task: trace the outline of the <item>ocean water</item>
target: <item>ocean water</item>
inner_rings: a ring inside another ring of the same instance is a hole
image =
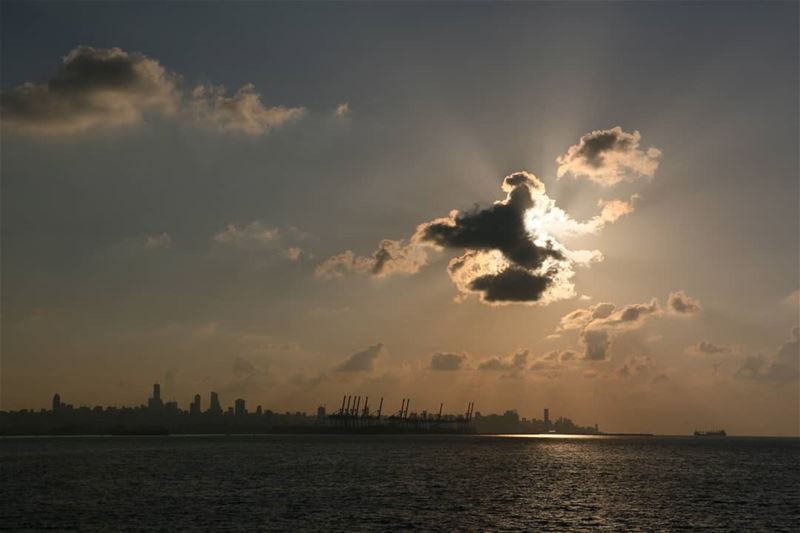
[[[730,438],[536,438],[480,436],[425,436],[289,435],[285,436],[218,436],[23,438],[0,439],[0,530],[207,530],[220,531],[525,530],[533,531],[706,529],[724,531],[800,531],[800,439]]]

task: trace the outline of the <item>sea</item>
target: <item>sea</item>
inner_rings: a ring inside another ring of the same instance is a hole
[[[435,435],[263,435],[255,436],[175,436],[0,438],[0,529],[18,531],[518,531],[800,531],[800,438],[611,437]]]

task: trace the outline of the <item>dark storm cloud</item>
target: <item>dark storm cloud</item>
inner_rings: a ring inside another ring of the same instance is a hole
[[[432,370],[441,371],[454,371],[463,369],[466,366],[467,356],[463,354],[449,353],[439,352],[441,353],[436,353],[431,356],[430,367]]]
[[[369,372],[374,370],[376,361],[383,351],[384,346],[383,343],[378,343],[353,354],[336,367],[336,371],[345,372]]]
[[[653,176],[660,163],[661,151],[652,147],[644,151],[639,149],[641,135],[637,130],[632,133],[624,132],[619,126],[606,130],[597,130],[582,136],[578,144],[570,147],[566,153],[557,158],[559,178],[569,172],[574,176],[585,176],[595,182],[605,186],[613,185],[623,180],[632,181],[641,176]]]
[[[181,77],[167,70],[156,60],[139,53],[129,53],[118,48],[97,48],[82,46],[70,51],[45,84],[26,83],[1,92],[0,99],[3,125],[12,129],[36,134],[59,135],[81,132],[97,127],[130,125],[143,122],[147,114],[179,117],[196,125],[224,132],[236,132],[251,135],[261,134],[303,114],[304,108],[264,107],[253,84],[246,84],[230,97],[223,86],[199,85],[187,93],[180,88]]]
[[[800,348],[799,329],[796,325],[792,330],[790,340],[782,344],[772,358],[768,358],[761,354],[746,357],[736,375],[742,378],[781,382],[796,382],[800,375]]]

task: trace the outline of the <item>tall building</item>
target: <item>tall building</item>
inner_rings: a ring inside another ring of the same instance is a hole
[[[326,417],[326,408],[323,406],[319,406],[317,410],[317,418],[320,419],[325,419]]]
[[[247,414],[246,408],[245,405],[245,400],[240,398],[235,400],[235,415],[238,416],[243,416]]]
[[[549,410],[548,408],[544,408],[544,417],[545,431],[549,431],[551,427],[550,422],[549,414]]]
[[[190,406],[190,414],[196,415],[201,413],[201,396],[198,394],[196,394],[193,401]]]
[[[60,394],[56,393],[53,397],[52,404],[52,410],[54,413],[60,411],[62,407],[61,398],[60,399]]]
[[[163,403],[161,399],[160,388],[160,384],[157,383],[153,385],[153,393],[152,397],[148,399],[148,407],[152,409],[159,408],[163,407]]]
[[[212,391],[210,394],[210,401],[209,412],[217,414],[222,414],[222,409],[219,401],[219,397],[217,393]]]

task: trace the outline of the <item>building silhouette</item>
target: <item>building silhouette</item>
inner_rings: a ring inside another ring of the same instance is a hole
[[[193,401],[190,405],[190,414],[194,415],[198,415],[202,413],[201,406],[201,398],[200,394],[196,394]]]
[[[59,393],[52,396],[52,410],[0,411],[0,435],[96,434],[101,435],[152,435],[204,433],[217,434],[252,433],[335,433],[339,432],[462,433],[539,433],[551,431],[559,433],[600,433],[598,427],[581,427],[564,417],[551,421],[549,409],[544,409],[544,420],[521,418],[516,410],[509,410],[502,414],[482,415],[473,411],[474,404],[470,402],[465,413],[443,414],[443,404],[439,405],[438,412],[425,409],[414,412],[409,409],[410,399],[404,398],[399,412],[383,413],[383,398],[378,404],[377,410],[370,409],[369,398],[357,396],[343,396],[341,406],[329,414],[324,406],[319,406],[314,414],[308,415],[304,412],[274,412],[259,405],[254,412],[248,412],[244,398],[235,399],[234,406],[223,407],[216,392],[210,392],[210,404],[207,411],[202,411],[201,396],[196,393],[185,411],[175,400],[163,402],[160,385],[155,383],[146,404],[129,407],[103,406],[75,406],[63,402]]]
[[[222,408],[220,404],[219,397],[217,393],[212,391],[210,394],[210,403],[208,412],[212,414],[222,414]]]
[[[157,383],[153,385],[153,392],[152,397],[148,399],[148,407],[152,409],[158,409],[164,407],[161,397],[161,393],[160,384]]]

